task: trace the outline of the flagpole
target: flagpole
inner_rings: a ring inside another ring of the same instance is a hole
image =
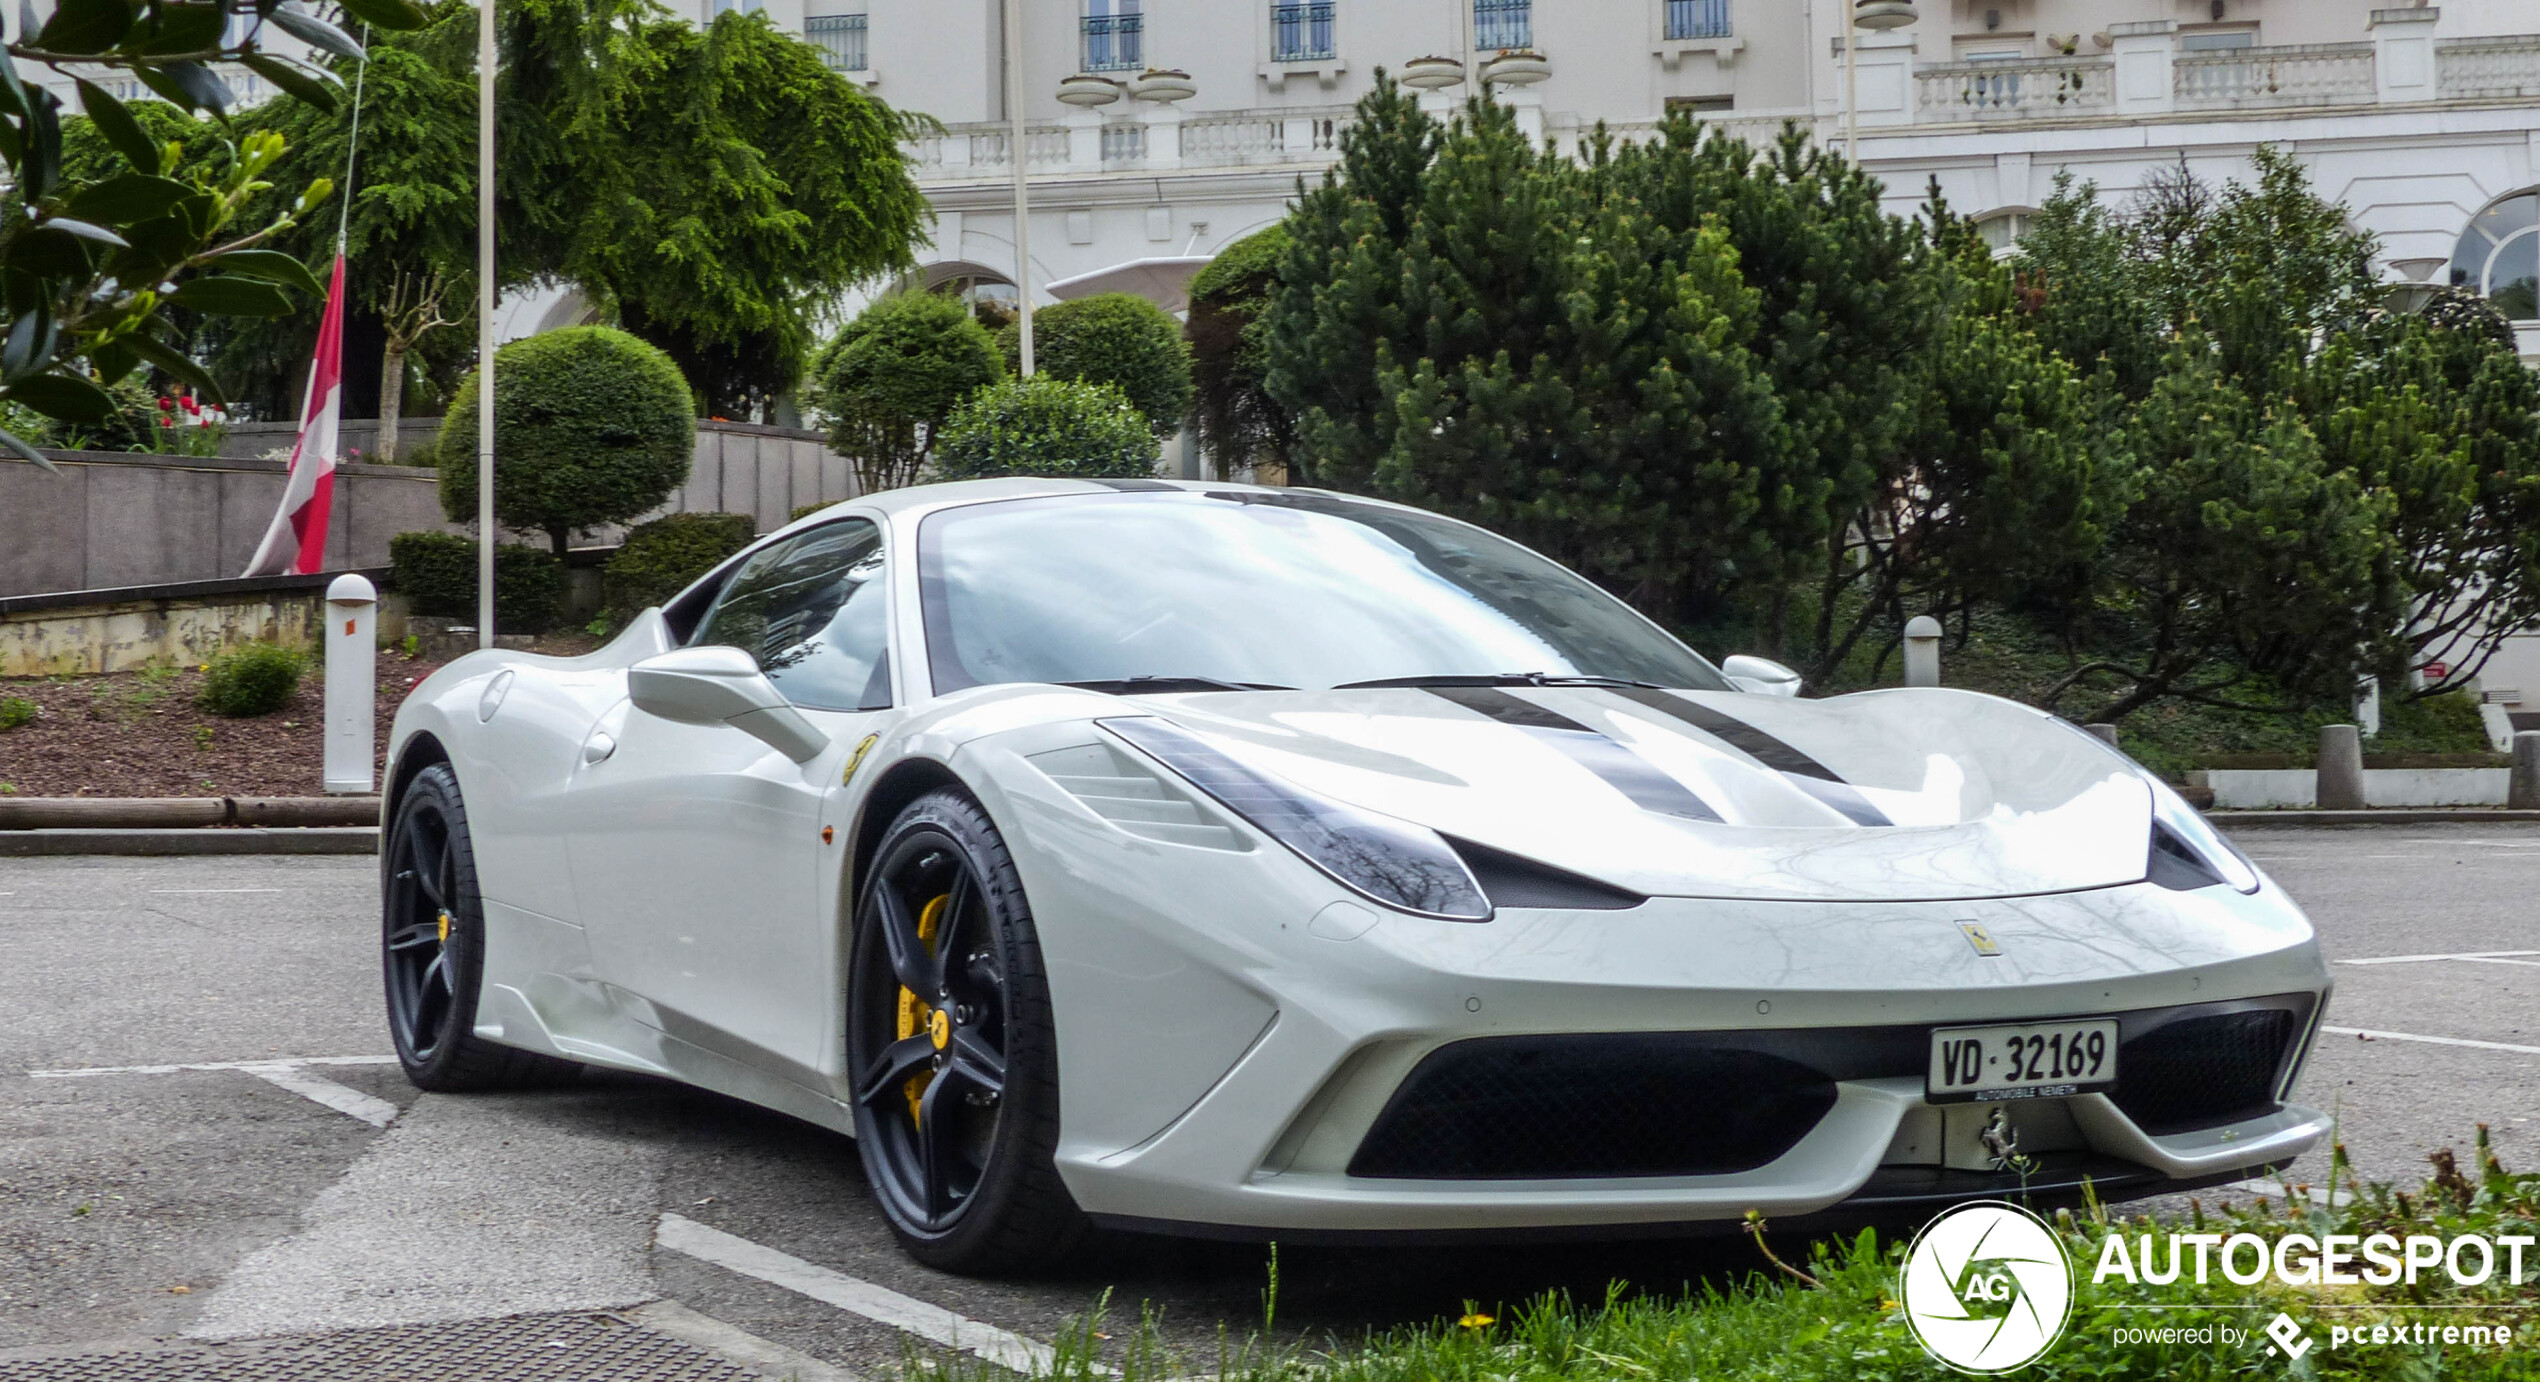
[[[364,55],[356,70],[356,88],[351,112],[345,176],[339,203],[339,224],[336,252],[339,259],[345,255],[348,240],[349,212],[355,191],[360,116],[367,71],[367,51],[371,38],[371,26],[365,23],[363,30]]]
[[[477,522],[480,536],[478,559],[478,647],[485,650],[495,645],[495,550],[494,485],[496,288],[495,283],[495,0],[481,0],[478,52],[479,129],[478,134],[479,385],[478,408]]]

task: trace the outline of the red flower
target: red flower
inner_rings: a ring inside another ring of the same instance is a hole
[[[173,400],[167,396],[160,396],[157,401],[158,408],[163,412],[172,412],[175,406]]]
[[[195,398],[191,394],[180,396],[179,402],[185,411],[190,415],[199,414],[200,408]]]

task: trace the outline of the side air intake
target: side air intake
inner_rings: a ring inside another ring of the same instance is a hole
[[[1600,910],[1619,910],[1640,906],[1647,897],[1614,886],[1503,851],[1449,836],[1446,843],[1461,857],[1494,907]]]

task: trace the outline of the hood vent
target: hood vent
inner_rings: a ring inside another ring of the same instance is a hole
[[[1647,900],[1645,896],[1496,849],[1449,836],[1443,838],[1463,860],[1494,907],[1587,910],[1621,910],[1639,906]]]
[[[1248,847],[1244,839],[1180,789],[1104,743],[1097,743],[1031,755],[1031,763],[1083,806],[1127,833],[1159,842],[1240,852]]]

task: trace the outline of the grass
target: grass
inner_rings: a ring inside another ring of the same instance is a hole
[[[1802,1263],[1726,1281],[1652,1292],[1617,1283],[1593,1303],[1550,1294],[1506,1309],[1478,1302],[1460,1319],[1438,1318],[1351,1340],[1275,1344],[1276,1255],[1261,1332],[1197,1356],[1167,1346],[1150,1309],[1133,1332],[1106,1348],[1101,1307],[1071,1324],[1039,1382],[1627,1382],[1935,1382],[1960,1376],[1928,1358],[1909,1334],[1896,1300],[1905,1243],[1870,1232],[1814,1244]],[[2019,1376],[2027,1380],[2289,1378],[2318,1382],[2540,1378],[2540,1249],[2526,1249],[2523,1284],[2491,1282],[2459,1287],[2438,1271],[2409,1287],[2253,1285],[2193,1284],[2191,1269],[2172,1285],[2091,1284],[2107,1235],[2176,1232],[2255,1233],[2272,1244],[2283,1233],[2502,1238],[2540,1233],[2540,1175],[2508,1173],[2493,1157],[2482,1125],[2474,1165],[2465,1172],[2438,1152],[2434,1176],[2414,1191],[2364,1185],[2341,1207],[2270,1208],[2271,1202],[2173,1217],[2124,1219],[2098,1206],[2055,1216],[2076,1274],[2075,1307],[2061,1340]],[[2459,1344],[2329,1346],[2332,1324],[2511,1324],[2516,1338],[2504,1351]],[[912,1357],[905,1371],[945,1382],[987,1382],[1010,1375],[964,1355]],[[2228,1326],[2247,1340],[2236,1345],[2119,1342],[2118,1329]],[[2315,1343],[2298,1361],[2269,1356],[2262,1329],[2279,1311],[2293,1316]],[[2345,1186],[2343,1148],[2333,1157],[2332,1190]]]

